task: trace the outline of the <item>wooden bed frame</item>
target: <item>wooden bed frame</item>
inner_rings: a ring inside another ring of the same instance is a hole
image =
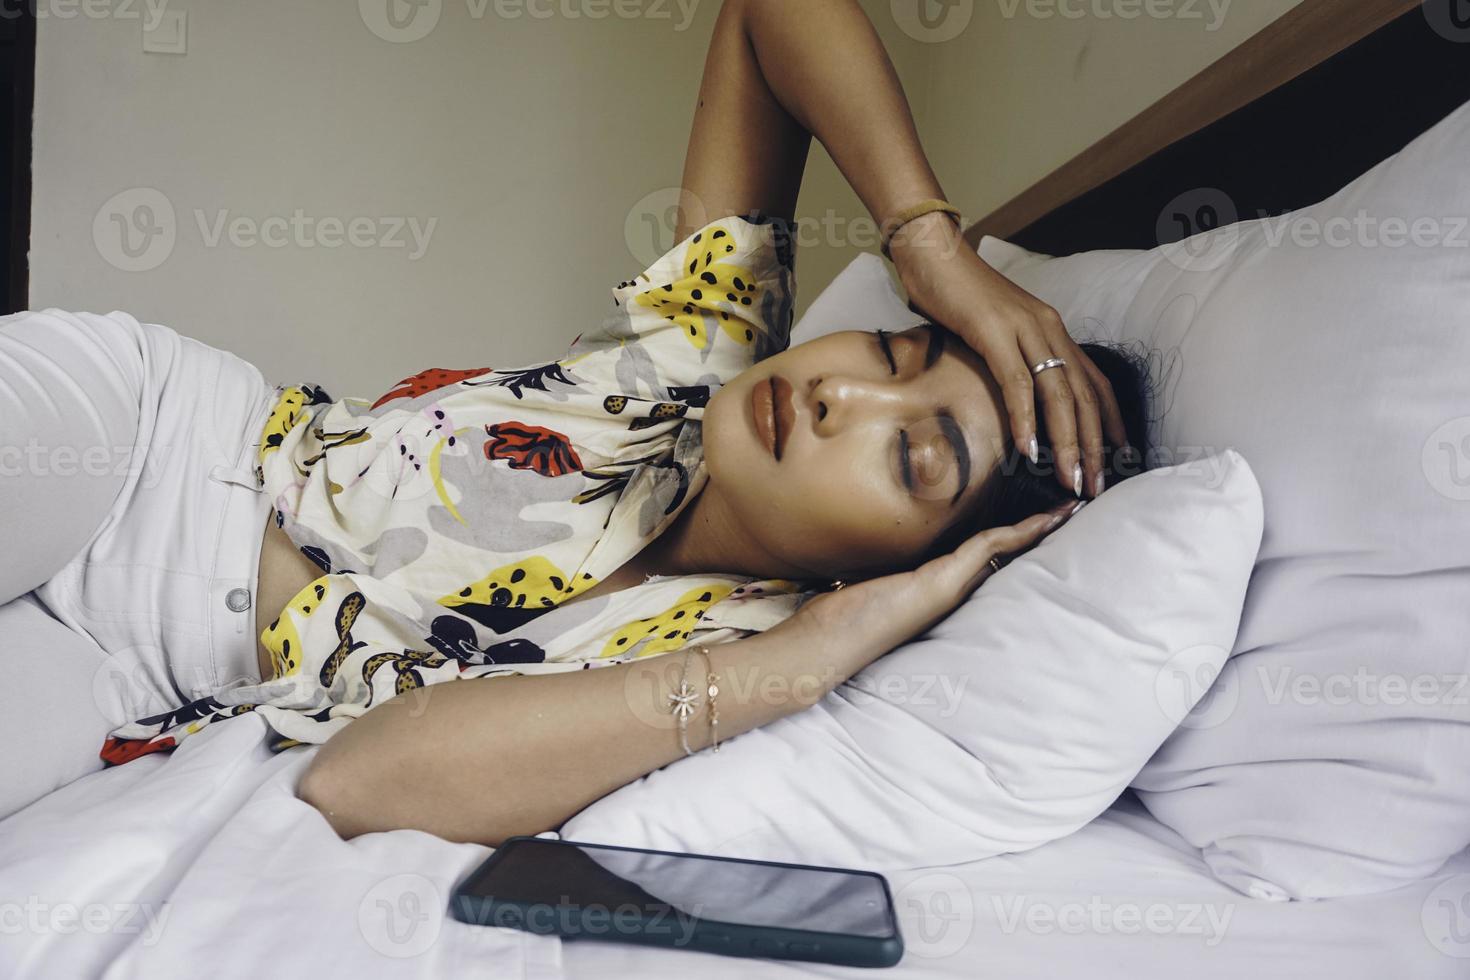
[[[1465,0],[1304,0],[1296,8],[1113,133],[966,230],[972,246],[989,234],[1050,255],[1105,248],[1151,248],[1210,227],[1217,214],[1167,215],[1171,203],[1226,200],[1234,207],[1230,221],[1279,214],[1323,200],[1398,150],[1470,98],[1470,3]]]

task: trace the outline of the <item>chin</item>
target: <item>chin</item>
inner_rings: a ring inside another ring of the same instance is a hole
[[[724,475],[724,483],[754,463],[746,454],[762,448],[753,439],[743,412],[739,389],[748,393],[746,387],[733,382],[722,387],[712,395],[705,408],[701,431],[704,456],[711,480]]]
[[[703,453],[710,486],[717,486],[721,496],[747,526],[758,527],[761,515],[769,515],[770,509],[780,503],[773,498],[768,467],[770,456],[751,431],[743,398],[748,398],[749,388],[744,386],[726,385],[713,395],[706,406],[702,423]]]

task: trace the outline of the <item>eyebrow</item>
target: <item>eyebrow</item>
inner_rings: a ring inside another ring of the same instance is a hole
[[[957,503],[969,486],[972,460],[968,445],[961,427],[947,408],[942,408],[938,416],[940,428],[955,455],[959,473],[959,488],[950,502],[951,508]],[[943,354],[946,340],[944,331],[935,324],[926,321],[924,325],[930,335],[924,359],[924,371],[929,371]]]
[[[962,429],[947,409],[942,409],[938,419],[941,431],[949,443],[956,457],[959,473],[959,486],[956,493],[949,503],[951,507],[956,504],[969,486],[971,470],[971,456]]]

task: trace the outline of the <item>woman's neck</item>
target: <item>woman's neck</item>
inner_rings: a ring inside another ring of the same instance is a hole
[[[736,574],[753,578],[801,578],[807,575],[759,548],[749,534],[744,532],[737,518],[712,483],[707,482],[701,493],[687,505],[674,522],[641,552],[637,559],[646,574],[675,575],[706,573]]]

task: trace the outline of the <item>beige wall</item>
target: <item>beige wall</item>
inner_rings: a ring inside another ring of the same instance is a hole
[[[340,394],[375,392],[426,366],[517,365],[555,354],[608,309],[608,286],[640,269],[670,241],[665,191],[677,184],[705,48],[719,5],[711,0],[522,0],[429,0],[409,28],[434,23],[427,36],[409,42],[371,15],[385,0],[170,0],[188,15],[187,55],[144,54],[140,20],[121,14],[150,8],[96,0],[90,10],[111,16],[44,17],[38,43],[31,305],[104,311],[124,308],[257,362],[271,380],[316,380]],[[926,0],[929,20],[916,19],[916,0],[863,0],[897,64],[940,176],[957,205],[977,215],[1060,163],[1294,4],[1284,0],[1235,0],[1216,31],[1208,0],[1201,21],[1044,17],[1037,1],[1013,0]],[[823,152],[815,151],[802,201],[802,303],[872,239],[859,204]],[[584,14],[609,9],[641,11],[644,16],[593,18]],[[123,250],[120,223],[129,226],[134,255]]]
[[[946,0],[953,22],[935,36],[944,38],[963,22],[963,30],[951,40],[924,42],[925,88],[913,98],[924,107],[920,128],[930,157],[951,200],[970,216],[978,219],[1087,148],[1298,4],[1298,0]],[[940,8],[940,0],[895,0],[895,6],[916,2]]]

